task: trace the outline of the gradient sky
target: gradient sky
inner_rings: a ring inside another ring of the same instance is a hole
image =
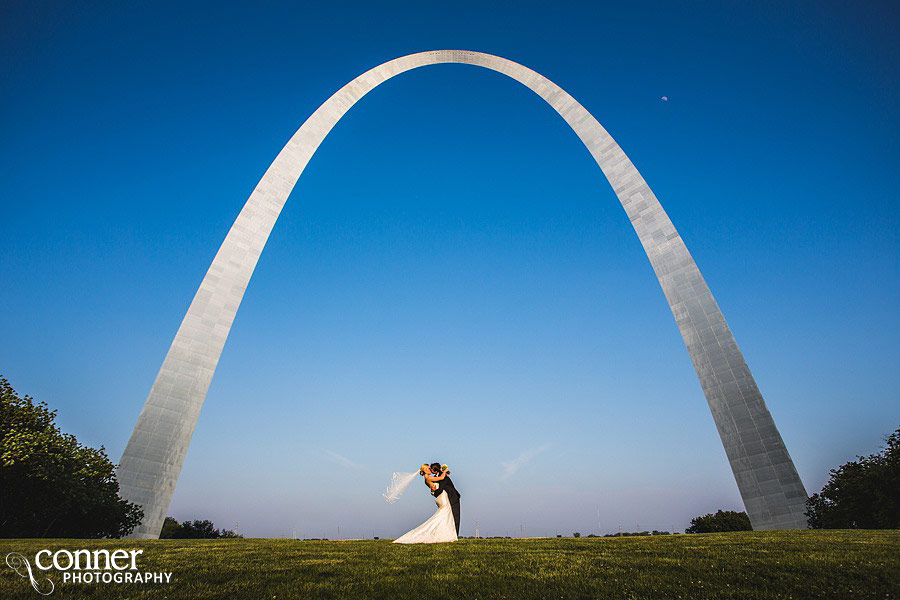
[[[640,169],[687,244],[725,314],[810,493],[820,490],[832,467],[879,448],[882,437],[899,425],[900,226],[900,50],[897,2],[384,3],[150,3],[13,1],[0,3],[0,281],[0,372],[15,388],[57,408],[60,427],[118,460],[166,350],[209,263],[248,195],[283,144],[318,105],[356,74],[397,56],[431,49],[460,48],[497,54],[531,67],[563,87],[599,119]],[[593,160],[564,122],[532,92],[499,74],[466,65],[437,65],[404,74],[375,89],[334,128],[298,182],[258,264],[215,374],[169,512],[178,519],[206,518],[250,536],[351,537],[399,535],[431,514],[434,504],[418,481],[392,506],[380,497],[393,472],[436,460],[449,463],[462,497],[462,534],[527,535],[686,527],[691,517],[718,509],[744,509],[711,416],[664,297],[625,214]]]

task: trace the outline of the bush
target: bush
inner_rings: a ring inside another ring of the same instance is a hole
[[[690,527],[685,530],[685,533],[704,533],[738,531],[750,531],[752,528],[749,518],[745,512],[729,511],[719,510],[715,513],[692,518]]]
[[[49,410],[45,402],[35,404],[30,396],[19,397],[5,378],[0,377],[0,492],[0,538],[31,538],[37,537],[80,538],[120,537],[129,533],[139,524],[144,512],[139,506],[121,499],[114,465],[108,458],[103,447],[96,449],[81,445],[73,435],[62,433],[54,423],[56,411]]]
[[[815,529],[900,529],[900,427],[885,439],[886,445],[882,450],[867,457],[861,457],[830,471],[830,479],[819,493],[812,495],[807,501],[807,514],[809,526]]]
[[[177,520],[169,516],[166,516],[159,537],[161,539],[173,539],[180,526]]]
[[[187,521],[180,523],[175,519],[171,517],[166,517],[159,539],[207,539],[230,538],[240,538],[244,537],[230,530],[217,530],[211,520],[201,520]]]

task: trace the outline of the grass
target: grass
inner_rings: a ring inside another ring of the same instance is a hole
[[[171,584],[88,584],[62,583],[62,574],[52,570],[41,574],[53,578],[57,588],[50,598],[288,599],[333,598],[521,599],[526,598],[736,598],[900,598],[900,531],[792,531],[619,538],[462,540],[451,544],[397,546],[386,540],[337,542],[254,539],[133,541],[127,540],[0,540],[0,552],[20,552],[32,561],[38,549],[144,549],[138,560],[139,571],[171,571]],[[0,598],[40,598],[25,579],[0,562]]]

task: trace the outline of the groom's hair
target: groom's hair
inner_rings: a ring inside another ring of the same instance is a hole
[[[430,468],[434,471],[439,473],[441,470],[441,464],[436,462],[430,465]]]

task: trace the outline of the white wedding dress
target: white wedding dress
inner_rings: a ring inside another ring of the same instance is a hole
[[[437,507],[436,512],[423,523],[395,540],[393,543],[409,544],[420,543],[430,543],[453,542],[458,540],[454,519],[447,493],[443,491],[435,500]]]

